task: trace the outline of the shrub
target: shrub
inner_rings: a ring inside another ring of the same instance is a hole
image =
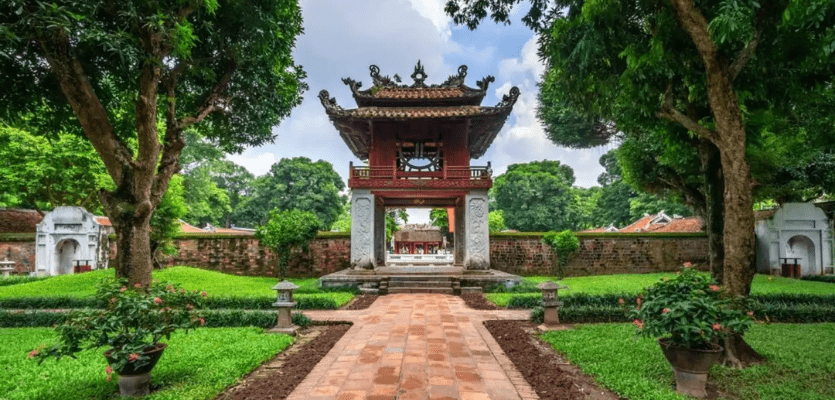
[[[559,279],[565,277],[565,268],[571,255],[575,253],[579,248],[579,241],[576,235],[571,230],[565,230],[561,232],[549,232],[543,235],[542,241],[553,249],[556,255],[556,262],[552,274]]]
[[[806,275],[808,276],[803,276],[801,279],[810,281],[814,281],[830,283],[835,283],[835,276],[831,275]]]
[[[148,364],[152,358],[144,352],[150,347],[156,348],[161,338],[170,338],[171,333],[178,330],[192,330],[204,322],[197,310],[202,307],[203,298],[207,293],[187,292],[176,284],[164,283],[155,283],[146,289],[139,284],[134,287],[129,287],[127,279],[102,281],[97,291],[96,299],[99,304],[107,304],[104,310],[87,309],[74,311],[68,314],[66,319],[55,328],[60,338],[58,343],[47,349],[37,349],[30,352],[30,357],[36,358],[41,362],[48,358],[73,357],[84,348],[95,348],[106,346],[112,349],[110,356],[116,362],[111,365],[118,374],[130,363],[136,368]]]
[[[18,284],[27,283],[48,279],[50,276],[37,276],[17,275],[13,275],[5,278],[0,278],[0,286],[9,286]]]
[[[710,349],[729,334],[734,333],[743,334],[750,326],[753,319],[741,309],[743,304],[729,297],[720,286],[710,281],[708,277],[686,266],[681,273],[672,279],[663,280],[644,290],[636,299],[636,308],[626,312],[637,327],[637,335],[668,339],[673,346],[695,349]]]

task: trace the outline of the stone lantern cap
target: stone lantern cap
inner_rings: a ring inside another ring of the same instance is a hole
[[[281,282],[280,282],[271,289],[279,291],[294,290],[300,287],[296,285],[289,281],[285,280]]]
[[[539,283],[538,288],[542,290],[552,290],[565,289],[569,289],[569,287],[567,286],[562,286],[557,283],[550,281]]]

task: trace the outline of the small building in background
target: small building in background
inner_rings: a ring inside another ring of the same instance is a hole
[[[635,222],[619,229],[612,224],[607,227],[596,228],[583,231],[585,233],[694,233],[703,232],[704,228],[703,220],[699,216],[684,217],[677,215],[669,216],[663,210],[656,214],[646,214]]]
[[[758,212],[755,228],[756,238],[756,263],[758,272],[796,276],[833,274],[833,229],[832,220],[824,211],[828,203],[822,204],[821,207],[811,203],[787,203],[778,209]],[[793,268],[799,268],[799,273],[794,272]]]
[[[97,217],[82,207],[66,206],[60,206],[45,214],[36,229],[36,268],[34,272],[40,275],[59,275],[76,273],[99,269],[107,268],[109,257],[109,243],[108,236],[114,231],[107,217]]]
[[[444,235],[438,227],[428,224],[406,224],[401,230],[394,233],[394,254],[435,254],[446,248],[446,239]]]

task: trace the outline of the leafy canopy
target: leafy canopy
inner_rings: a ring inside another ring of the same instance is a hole
[[[510,165],[505,173],[496,178],[492,189],[495,199],[496,208],[502,212],[507,227],[521,231],[546,231],[558,229],[569,229],[572,225],[572,217],[569,212],[574,200],[571,191],[575,179],[573,171],[569,166],[563,165],[558,161],[543,160],[527,163]]]
[[[287,268],[291,252],[295,249],[307,249],[310,241],[315,238],[321,225],[321,221],[311,212],[294,209],[286,210],[273,209],[270,213],[270,217],[267,223],[256,228],[256,236],[262,245],[274,251],[278,256],[278,270],[279,280],[283,280],[286,275]]]

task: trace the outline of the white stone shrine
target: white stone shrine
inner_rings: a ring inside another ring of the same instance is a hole
[[[74,266],[89,265],[93,270],[107,267],[107,257],[100,254],[107,254],[106,249],[101,247],[110,231],[96,221],[96,217],[82,207],[60,206],[45,215],[42,221],[37,225],[36,242],[36,270],[38,275],[61,275],[74,273]]]
[[[756,260],[758,272],[763,273],[775,272],[780,269],[783,263],[792,264],[796,262],[800,265],[801,275],[811,275],[832,274],[832,267],[833,235],[831,221],[821,209],[810,203],[787,203],[778,210],[770,220],[757,221],[755,228],[756,236]]]

